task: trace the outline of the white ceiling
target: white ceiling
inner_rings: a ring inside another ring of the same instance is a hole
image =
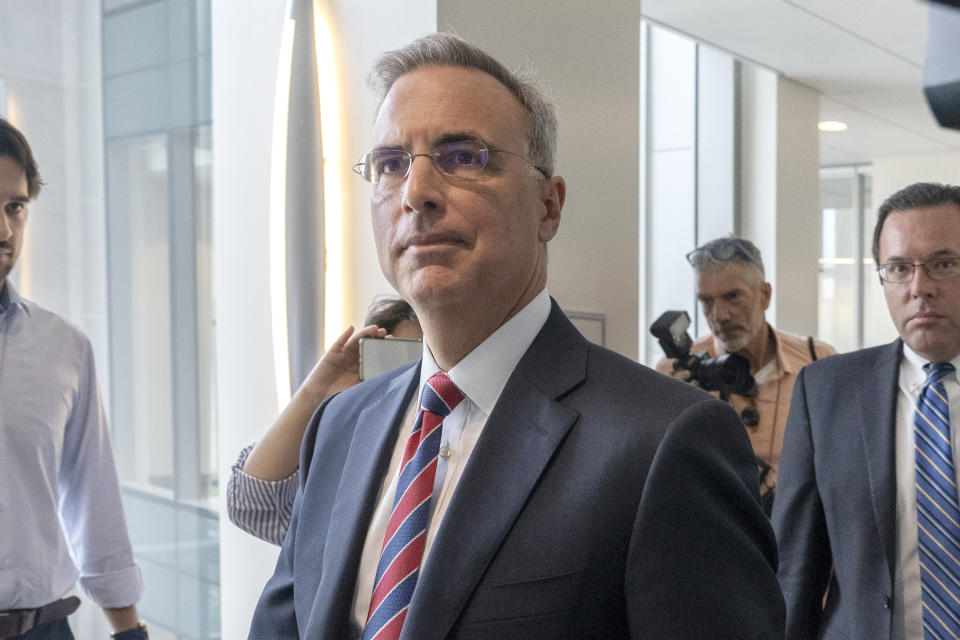
[[[840,120],[850,125],[846,132],[820,134],[822,166],[867,163],[881,156],[937,153],[960,151],[960,132],[940,128],[931,114],[923,94],[922,81],[926,41],[928,3],[924,0],[642,0],[641,9],[644,17],[767,68],[821,92],[821,120]]]

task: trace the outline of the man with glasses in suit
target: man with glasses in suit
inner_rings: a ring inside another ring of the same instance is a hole
[[[903,640],[958,637],[960,633],[960,510],[957,503],[957,465],[960,389],[956,371],[960,363],[960,187],[918,182],[890,196],[880,207],[873,240],[873,255],[890,315],[900,337],[892,343],[829,358],[804,368],[796,384],[781,460],[780,483],[772,517],[781,552],[779,577],[788,607],[788,638]]]
[[[380,265],[388,280],[416,311],[425,335],[421,362],[362,383],[326,401],[313,416],[301,452],[301,482],[278,564],[255,610],[250,638],[468,639],[782,638],[782,602],[772,569],[775,562],[772,533],[760,507],[753,455],[737,416],[725,404],[583,339],[547,292],[547,245],[557,232],[567,185],[553,170],[557,119],[543,93],[476,47],[448,34],[433,34],[380,58],[372,75],[381,99],[373,130],[374,147],[354,168],[371,186],[372,223]]]

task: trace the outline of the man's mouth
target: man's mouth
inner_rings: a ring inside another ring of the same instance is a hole
[[[443,232],[433,232],[435,233],[417,234],[411,238],[403,245],[405,249],[414,248],[427,248],[435,246],[454,245],[463,243],[455,234]]]

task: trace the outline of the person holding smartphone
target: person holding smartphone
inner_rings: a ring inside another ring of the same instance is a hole
[[[227,506],[230,520],[243,530],[263,540],[280,545],[288,529],[299,478],[299,449],[308,423],[316,408],[327,398],[360,382],[360,339],[389,337],[419,339],[423,334],[414,311],[403,299],[389,298],[373,302],[362,329],[347,328],[320,359],[273,424],[259,441],[244,448],[233,466],[227,487]]]

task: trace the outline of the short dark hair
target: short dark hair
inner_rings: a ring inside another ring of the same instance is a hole
[[[434,33],[425,36],[400,49],[382,54],[373,67],[368,81],[376,93],[378,110],[390,89],[401,76],[427,66],[450,66],[481,71],[491,76],[501,83],[520,103],[526,115],[528,152],[530,161],[549,175],[553,174],[556,153],[557,121],[554,105],[544,87],[536,85],[530,78],[530,72],[518,73],[512,72],[483,50],[455,35],[446,33]]]
[[[872,252],[875,263],[879,265],[879,253],[880,237],[884,223],[889,214],[896,211],[928,208],[953,203],[960,209],[960,186],[936,183],[920,182],[910,185],[898,191],[886,199],[878,209],[878,216],[873,235]]]
[[[0,157],[7,157],[19,164],[26,176],[28,187],[28,195],[32,200],[39,195],[43,182],[39,174],[38,168],[31,149],[26,139],[19,130],[4,119],[0,117]]]
[[[403,323],[413,323],[420,324],[416,314],[410,305],[404,299],[388,297],[375,300],[371,305],[364,323],[366,325],[376,325],[381,328],[386,329],[387,333],[393,333],[397,326]]]

